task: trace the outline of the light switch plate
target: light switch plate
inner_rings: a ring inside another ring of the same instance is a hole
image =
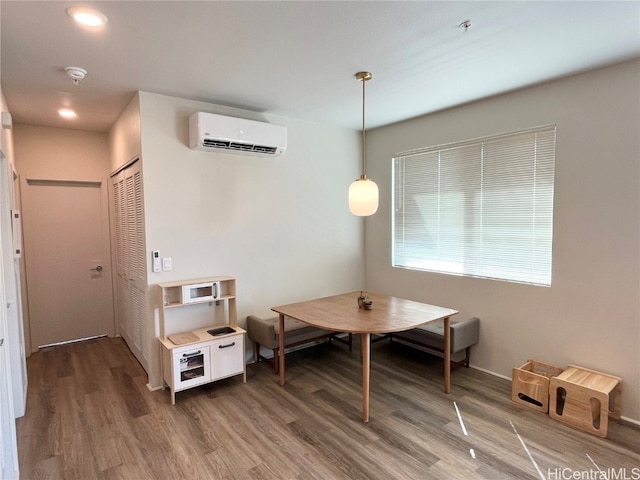
[[[172,268],[172,258],[170,257],[163,257],[162,260],[162,267],[163,271],[170,271]]]
[[[10,113],[8,112],[1,112],[1,119],[2,127],[5,129],[12,129],[12,117]]]

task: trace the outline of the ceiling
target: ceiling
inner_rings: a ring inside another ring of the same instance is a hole
[[[362,120],[362,86],[353,76],[360,70],[372,71],[373,79],[366,84],[366,128],[384,125],[516,89],[640,56],[640,2],[634,1],[444,1],[258,1],[78,1],[1,1],[0,6],[0,80],[14,123],[59,127],[106,132],[137,90],[141,90],[308,121],[360,129]],[[94,31],[75,24],[65,12],[69,6],[82,5],[98,9],[108,17],[107,25]],[[83,67],[89,73],[77,86],[63,72],[66,66]],[[79,116],[72,121],[61,119],[56,111],[63,106],[73,107]],[[467,19],[471,25],[467,30],[459,25]]]

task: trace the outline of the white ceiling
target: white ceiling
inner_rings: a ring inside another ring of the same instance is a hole
[[[360,129],[362,118],[362,87],[353,74],[364,69],[374,74],[366,89],[367,125],[368,129],[564,76],[640,56],[640,1],[444,1],[258,1],[97,1],[1,1],[0,6],[1,28],[1,61],[0,80],[14,123],[107,131],[137,89],[309,121]],[[72,5],[90,6],[103,12],[110,21],[97,32],[75,25],[64,11]],[[67,65],[88,69],[87,77],[76,87],[63,71]],[[56,112],[62,105],[74,108],[80,117],[72,121],[63,121]],[[457,26],[466,19],[472,23],[467,31]]]

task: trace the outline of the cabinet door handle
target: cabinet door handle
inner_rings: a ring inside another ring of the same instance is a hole
[[[181,356],[185,357],[189,357],[201,354],[201,350],[198,350],[198,351],[190,353],[185,353]]]
[[[224,345],[219,345],[218,348],[221,349],[231,347],[235,345],[235,342],[232,342],[232,343]]]

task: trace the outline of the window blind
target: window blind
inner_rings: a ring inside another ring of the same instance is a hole
[[[555,146],[556,126],[546,126],[523,131],[407,152],[393,158],[392,266],[544,285],[551,285]]]

